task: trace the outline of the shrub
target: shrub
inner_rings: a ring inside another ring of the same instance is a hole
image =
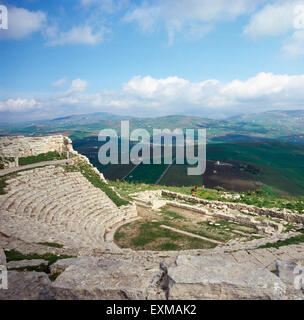
[[[4,178],[0,178],[0,195],[6,194],[5,193],[4,188],[5,188],[7,184],[6,183]]]
[[[36,156],[22,157],[19,158],[19,164],[20,166],[25,165],[47,161],[57,160],[61,160],[66,159],[66,153],[62,153],[61,155],[57,152],[50,152],[46,153],[43,153]]]

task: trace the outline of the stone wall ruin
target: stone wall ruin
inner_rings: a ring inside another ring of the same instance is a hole
[[[71,153],[75,151],[73,151],[72,143],[71,139],[62,135],[53,135],[49,136],[37,137],[13,136],[5,137],[0,137],[0,158],[1,158],[5,168],[9,168],[18,166],[18,158],[23,157],[36,156],[43,153],[52,152],[60,152],[58,153],[67,152]]]

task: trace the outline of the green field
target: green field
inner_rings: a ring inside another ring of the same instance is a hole
[[[200,185],[204,184],[207,187],[223,186],[227,190],[244,191],[257,189],[264,185],[269,187],[275,192],[293,195],[304,195],[304,146],[284,143],[270,142],[268,143],[239,143],[209,144],[207,147],[207,170],[203,176],[188,176],[187,171],[188,165],[172,165],[160,182],[161,185],[176,186],[183,186]],[[144,165],[140,164],[125,181],[153,184],[166,168],[166,165]],[[217,167],[213,165],[215,161],[231,164],[225,167]],[[212,168],[218,171],[214,175]]]
[[[157,165],[139,164],[124,180],[128,182],[154,184],[168,165],[163,164]]]
[[[233,163],[239,162],[244,163],[251,164],[261,171],[253,177],[255,181],[259,181],[277,190],[296,195],[303,195],[304,191],[304,146],[284,143],[273,142],[271,143],[247,143],[208,145],[207,150],[207,158],[211,160],[231,161]]]
[[[255,114],[248,114],[222,120],[209,119],[196,116],[188,116],[176,115],[154,118],[139,118],[123,117],[102,113],[69,116],[52,120],[32,122],[13,126],[0,126],[0,135],[22,134],[29,135],[35,135],[61,133],[68,135],[73,139],[73,147],[80,153],[88,157],[93,165],[101,171],[107,179],[114,181],[117,179],[132,182],[154,184],[166,169],[168,165],[140,165],[133,170],[136,165],[100,165],[98,158],[98,151],[103,142],[98,142],[98,133],[100,129],[109,128],[116,129],[119,137],[121,120],[130,120],[130,132],[134,129],[142,128],[151,133],[154,128],[162,129],[167,128],[171,130],[178,128],[185,130],[187,128],[198,129],[207,128],[207,169],[203,176],[188,176],[186,170],[188,165],[177,165],[173,164],[163,177],[159,184],[171,186],[180,186],[203,185],[208,188],[223,187],[228,190],[240,192],[252,191],[261,187],[281,195],[304,195],[304,136],[303,119],[304,111],[298,110],[290,111],[272,111]],[[38,159],[20,159],[21,164],[30,163]],[[226,166],[216,166],[216,161],[225,162]]]
[[[183,186],[204,185],[208,188],[214,188],[220,186],[232,191],[245,191],[258,189],[264,186],[276,193],[296,196],[304,194],[304,146],[295,144],[275,142],[265,142],[261,143],[227,143],[207,144],[207,169],[203,176],[188,176],[187,171],[188,165],[172,165],[158,184],[170,186]],[[76,149],[87,156],[94,165],[104,174],[106,178],[114,181],[117,179],[135,183],[139,183],[154,184],[166,169],[168,165],[162,164],[158,165],[149,165],[141,164],[136,167],[132,164],[128,165],[111,165],[103,166],[99,164],[97,155],[100,144],[95,137],[95,140],[88,138],[78,141]],[[218,166],[214,165],[218,161],[225,165]]]
[[[166,174],[162,179],[160,182],[161,185],[172,186],[189,186],[202,185],[203,183],[203,177],[201,176],[194,176],[187,175],[187,168],[190,166],[184,165],[172,165],[171,167]]]

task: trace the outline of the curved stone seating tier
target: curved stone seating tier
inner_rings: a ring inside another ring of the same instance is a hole
[[[0,232],[7,233],[28,242],[57,242],[70,247],[95,247],[102,246],[105,238],[105,233],[117,223],[134,217],[134,210],[120,209],[112,202],[103,191],[95,187],[79,172],[67,172],[61,167],[50,166],[21,172],[14,178],[7,180],[7,194],[0,197],[1,208],[0,215]]]
[[[86,238],[81,235],[76,233],[70,232],[63,228],[59,228],[55,226],[43,224],[36,221],[32,221],[23,217],[13,215],[9,212],[1,210],[0,213],[1,219],[0,230],[3,234],[16,237],[24,241],[29,243],[50,242],[57,243],[71,247],[85,247],[98,246],[98,243],[92,243],[92,240]]]

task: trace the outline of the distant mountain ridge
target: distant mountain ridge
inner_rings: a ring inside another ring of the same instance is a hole
[[[264,120],[268,119],[272,119],[272,120],[276,119],[297,118],[303,118],[304,121],[304,110],[272,110],[270,111],[262,112],[258,113],[242,114],[240,115],[227,118],[226,120],[253,120],[260,119],[260,120],[264,119]]]
[[[223,120],[219,120],[204,118],[199,116],[183,115],[171,115],[159,117],[155,117],[143,118],[117,115],[101,112],[86,114],[73,115],[46,120],[28,122],[23,124],[9,125],[4,125],[0,126],[0,135],[22,134],[29,135],[54,133],[58,132],[66,134],[73,138],[81,138],[98,134],[101,129],[110,128],[120,131],[120,120],[130,120],[130,129],[144,128],[150,131],[154,128],[158,128],[163,129],[167,128],[172,130],[176,128],[187,129],[195,129],[206,128],[209,142],[246,142],[271,141],[269,140],[304,144],[304,110],[274,110],[260,113],[245,114]]]

